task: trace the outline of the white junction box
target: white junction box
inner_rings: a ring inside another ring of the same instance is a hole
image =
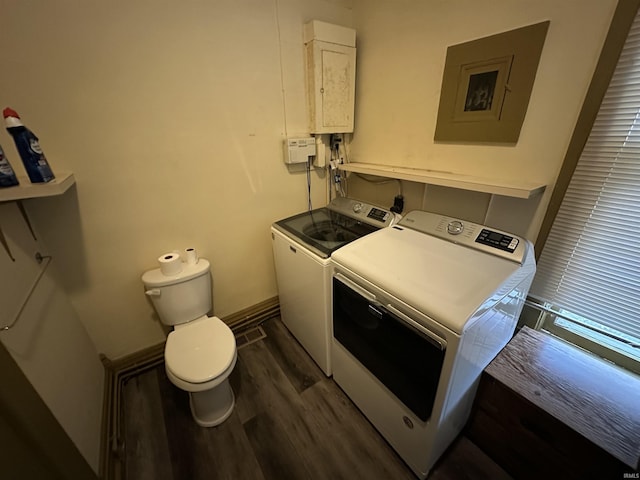
[[[316,141],[314,137],[306,137],[302,138],[290,138],[286,139],[284,145],[285,163],[290,164],[307,163],[311,157],[315,157],[316,153]]]

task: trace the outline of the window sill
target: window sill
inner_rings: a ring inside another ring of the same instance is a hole
[[[640,349],[634,347],[630,338],[625,343],[623,334],[612,331],[610,336],[600,332],[604,327],[596,322],[590,321],[540,302],[534,298],[529,297],[525,303],[525,307],[520,319],[520,325],[526,325],[536,330],[547,332],[569,343],[594,354],[604,360],[619,366],[640,376]]]
[[[633,469],[640,468],[640,438],[637,434],[640,428],[640,377],[601,360],[548,334],[523,327],[520,331],[486,369],[486,373],[589,440]]]

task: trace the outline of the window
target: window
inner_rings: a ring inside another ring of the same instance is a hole
[[[541,314],[537,319],[538,326],[599,354],[640,374],[640,14],[636,14],[607,90],[540,254],[537,273],[529,295]]]

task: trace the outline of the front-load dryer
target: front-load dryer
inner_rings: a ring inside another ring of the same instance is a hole
[[[333,255],[333,326],[332,363],[334,379],[419,477],[425,478],[437,460],[463,428],[470,412],[481,372],[511,338],[535,272],[534,252],[530,242],[517,236],[484,226],[422,211],[408,213],[399,224],[373,233],[339,249]]]

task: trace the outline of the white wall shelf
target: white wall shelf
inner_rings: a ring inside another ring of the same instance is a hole
[[[27,177],[18,176],[19,185],[0,189],[0,203],[15,201],[34,240],[37,240],[35,233],[22,201],[23,200],[33,198],[42,198],[64,194],[76,181],[72,173],[66,173],[57,173],[55,179],[45,183],[31,183]],[[11,260],[15,262],[16,260],[12,253],[8,243],[0,226],[0,246],[3,247],[6,253]]]
[[[339,166],[342,171],[372,175],[409,181],[455,188],[511,197],[528,199],[543,192],[547,186],[538,183],[514,181],[503,181],[495,179],[413,168],[363,163],[347,163]]]
[[[23,200],[31,198],[38,198],[59,195],[65,193],[75,182],[74,174],[68,173],[56,173],[56,178],[46,183],[31,183],[27,177],[18,176],[19,185],[0,189],[0,202]]]

